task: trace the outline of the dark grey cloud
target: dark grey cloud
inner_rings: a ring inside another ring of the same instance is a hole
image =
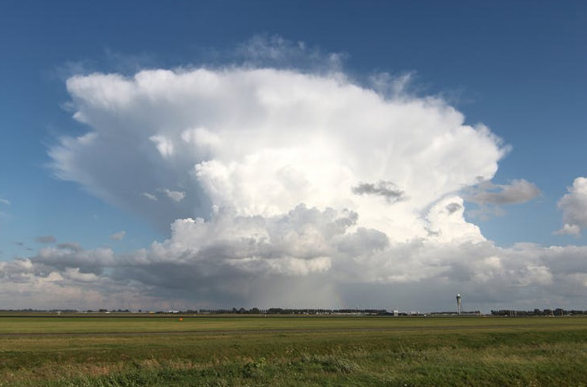
[[[353,193],[359,195],[371,195],[380,196],[386,199],[390,203],[396,203],[394,202],[402,201],[406,199],[404,192],[400,189],[394,183],[390,181],[382,181],[382,180],[375,183],[365,183],[361,182],[356,186],[351,188]]]
[[[463,207],[461,204],[457,203],[451,203],[446,206],[446,209],[450,215],[462,209]]]
[[[180,307],[284,306],[299,307],[347,307],[356,305],[408,310],[445,310],[454,304],[454,294],[461,293],[468,309],[530,308],[537,307],[576,307],[584,297],[587,269],[584,264],[586,246],[546,247],[528,244],[503,249],[490,242],[433,243],[424,239],[392,244],[386,235],[374,229],[354,228],[353,213],[325,211],[300,207],[285,215],[270,218],[234,216],[230,213],[216,215],[210,222],[179,221],[174,225],[173,238],[149,248],[119,255],[108,249],[86,250],[66,245],[45,247],[33,258],[0,262],[0,299],[4,304],[23,307],[29,305],[11,305],[11,298],[26,293],[36,302],[56,301],[55,297],[66,300],[69,307],[105,305],[109,307],[127,307],[132,299],[137,308],[160,307],[171,302]],[[227,233],[216,235],[216,229],[226,229]]]
[[[54,268],[61,272],[71,269],[76,269],[83,273],[89,273],[100,274],[106,269],[114,266],[114,255],[112,250],[103,248],[92,250],[86,250],[76,244],[60,244],[55,247],[47,247],[40,249],[37,255],[31,258],[31,262],[49,268]]]
[[[66,243],[61,243],[57,244],[57,248],[63,250],[80,251],[83,249],[82,248],[78,243],[72,242],[64,242]]]
[[[482,183],[472,190],[471,194],[465,196],[466,200],[482,205],[486,204],[497,205],[524,203],[529,201],[535,198],[541,194],[540,189],[534,184],[523,179],[518,180],[513,180],[511,184],[497,185],[490,182],[486,182]]]

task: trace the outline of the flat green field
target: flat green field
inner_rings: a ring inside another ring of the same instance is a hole
[[[371,317],[312,317],[214,316],[180,317],[142,316],[134,317],[112,316],[64,316],[58,317],[41,316],[31,317],[0,316],[0,386],[361,386],[587,386],[587,318],[573,317],[546,318],[428,317],[409,318]]]

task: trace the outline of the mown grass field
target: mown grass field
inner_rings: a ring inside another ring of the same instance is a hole
[[[258,316],[236,317],[186,317],[180,322],[177,317],[95,317],[19,317],[1,316],[0,321],[0,386],[329,386],[587,386],[587,318],[572,317],[552,318],[494,318],[472,317],[451,318],[431,317],[407,318],[372,317],[266,317]]]

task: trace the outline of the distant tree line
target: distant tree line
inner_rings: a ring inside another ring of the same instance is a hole
[[[524,317],[522,316],[559,316],[582,315],[587,315],[587,311],[583,310],[567,310],[560,308],[554,309],[542,309],[544,310],[536,309],[527,311],[523,310],[492,310],[491,314],[495,316]]]
[[[274,308],[265,309],[253,308],[250,309],[240,308],[241,309],[233,308],[231,309],[200,309],[197,311],[187,311],[187,314],[191,312],[205,314],[256,314],[279,315],[311,315],[334,314],[359,314],[382,315],[390,314],[386,310],[382,309],[310,309]]]
[[[243,314],[292,315],[309,315],[332,314],[358,314],[381,315],[392,315],[384,309],[303,309],[279,308],[260,309],[255,307],[248,309],[241,307],[242,308],[222,309],[198,309],[176,310],[160,311],[142,310],[140,309],[136,311],[138,313],[165,314]],[[136,312],[126,309],[107,309],[103,308],[97,309],[80,310],[72,309],[29,309],[10,309],[0,310],[0,312],[27,312],[50,313],[131,313]]]
[[[441,312],[432,312],[428,313],[429,315],[436,316],[451,316],[456,315],[459,313],[455,311],[443,311]],[[477,311],[462,311],[460,314],[464,316],[478,316],[482,314],[480,311],[476,310]]]
[[[357,315],[398,316],[405,316],[428,315],[434,316],[451,315],[457,315],[454,311],[424,313],[416,312],[400,312],[396,311],[390,312],[384,309],[320,309],[306,308],[302,309],[288,308],[278,308],[260,309],[255,307],[248,309],[241,307],[242,308],[220,309],[195,309],[160,311],[138,310],[137,313],[164,314],[178,314],[191,315],[202,314],[261,315],[334,315],[338,314]],[[521,317],[532,316],[558,316],[587,315],[587,310],[567,310],[560,308],[554,309],[514,310],[507,309],[495,310],[491,310],[491,315],[496,316]],[[29,309],[8,309],[0,310],[0,312],[75,313],[131,313],[135,312],[128,309],[105,309],[87,310],[83,311],[72,309]],[[465,311],[460,314],[467,316],[481,315],[481,311]]]

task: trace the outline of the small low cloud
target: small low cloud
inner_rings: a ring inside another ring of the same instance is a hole
[[[174,146],[172,141],[162,135],[155,135],[157,136],[152,136],[148,139],[156,144],[156,147],[161,156],[165,158],[171,157],[174,153]]]
[[[186,194],[186,192],[182,191],[176,191],[168,189],[163,189],[163,192],[172,200],[176,202],[180,202],[181,201],[185,198]]]
[[[393,182],[389,181],[384,181],[382,180],[376,183],[358,183],[360,184],[352,188],[352,193],[359,195],[371,195],[380,196],[386,199],[390,203],[394,203],[400,201],[405,200],[405,196],[403,191],[396,186]]]
[[[141,195],[148,199],[152,201],[158,201],[158,197],[153,194],[144,192]]]
[[[475,189],[474,189],[472,194],[466,197],[467,200],[481,205],[489,204],[494,205],[516,204],[528,202],[541,194],[540,189],[534,184],[523,179],[513,180],[511,184],[499,185],[494,184],[489,181],[482,183]]]
[[[36,238],[35,239],[36,242],[44,244],[49,244],[57,242],[55,237],[51,235],[46,235],[48,236],[39,236]]]
[[[0,204],[9,205],[11,204],[10,201],[9,201],[6,199],[0,198]]]
[[[126,231],[122,230],[122,231],[112,234],[110,237],[111,240],[119,241],[123,239],[125,237],[126,233]]]
[[[560,235],[580,235],[581,230],[587,228],[587,178],[583,177],[577,177],[574,181],[572,186],[567,188],[568,193],[561,198],[558,203],[558,208],[563,211],[563,227],[559,230],[555,231],[555,234]]]
[[[560,229],[553,232],[554,235],[572,235],[579,236],[581,231],[581,228],[577,225],[564,224],[564,226]]]
[[[65,243],[61,243],[57,245],[57,248],[61,250],[79,251],[83,250],[82,249],[81,247],[78,243],[72,242],[67,242]]]

